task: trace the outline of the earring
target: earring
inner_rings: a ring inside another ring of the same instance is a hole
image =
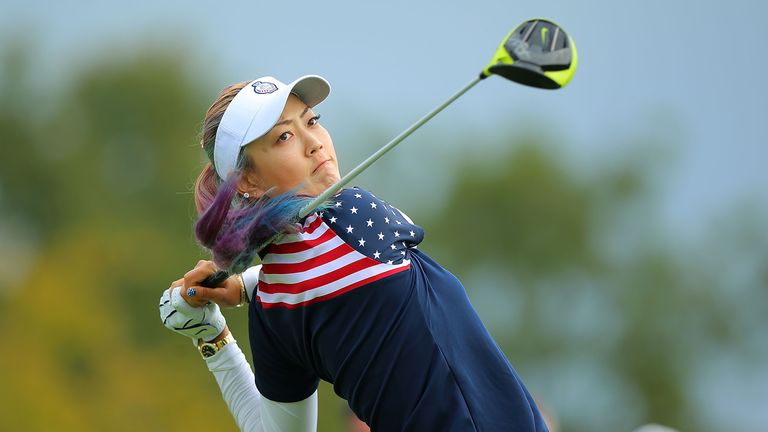
[[[248,192],[244,192],[246,193],[243,193],[243,197],[244,199],[248,199],[250,196]]]

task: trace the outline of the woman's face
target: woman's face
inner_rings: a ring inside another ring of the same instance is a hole
[[[339,181],[340,177],[336,154],[330,134],[318,123],[319,117],[295,95],[291,94],[277,124],[266,134],[249,144],[245,150],[251,164],[240,186],[241,192],[249,192],[251,196],[259,196],[271,188],[276,187],[275,192],[270,192],[271,196],[289,191],[299,186],[298,195],[316,196],[335,183]]]

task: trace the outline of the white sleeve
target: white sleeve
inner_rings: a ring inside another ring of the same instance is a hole
[[[260,265],[255,265],[245,270],[242,274],[243,281],[245,286],[249,301],[253,301],[254,292],[258,283],[260,271],[262,266]]]
[[[254,432],[315,432],[317,425],[317,390],[307,399],[298,402],[288,403],[275,402],[265,398],[261,395],[255,385],[253,373],[244,355],[235,341],[228,344],[212,357],[206,359],[207,366],[214,376],[219,386],[223,396],[241,431]]]

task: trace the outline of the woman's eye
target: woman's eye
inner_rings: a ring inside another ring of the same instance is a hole
[[[312,117],[308,120],[308,124],[309,126],[313,126],[319,123],[320,115],[315,115],[317,116]]]
[[[283,142],[288,140],[290,138],[291,134],[290,132],[284,132],[278,137],[278,141],[279,141]]]

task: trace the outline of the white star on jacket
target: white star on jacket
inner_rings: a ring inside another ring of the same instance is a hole
[[[334,206],[327,210],[323,218],[336,233],[347,243],[363,254],[382,263],[386,263],[391,260],[395,265],[407,257],[407,250],[415,247],[423,238],[423,231],[421,227],[410,222],[410,218],[396,207],[378,198],[371,193],[362,189],[352,188],[346,189],[335,196],[332,202]],[[370,204],[359,207],[359,201]],[[374,232],[373,227],[378,228]]]

